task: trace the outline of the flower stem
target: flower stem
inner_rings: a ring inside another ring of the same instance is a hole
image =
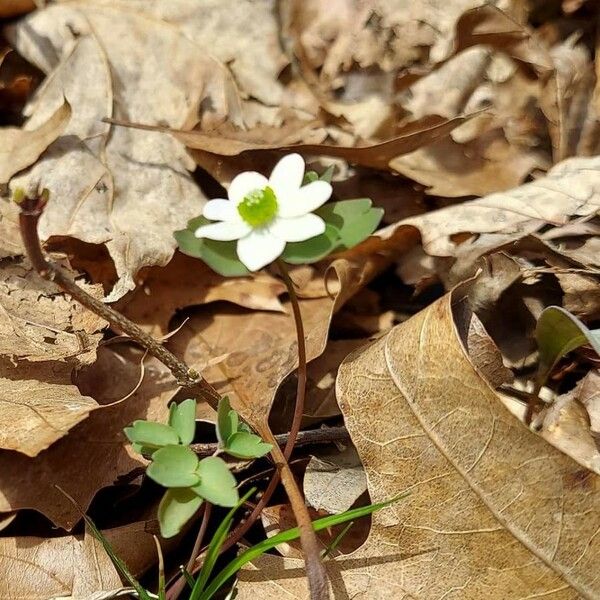
[[[46,196],[35,198],[24,198],[20,203],[21,211],[19,216],[20,232],[27,255],[33,267],[41,277],[56,284],[76,301],[108,322],[115,330],[123,332],[137,342],[166,366],[171,372],[181,387],[216,408],[220,395],[198,372],[191,368],[164,347],[161,343],[123,315],[84,290],[59,267],[47,261],[43,253],[37,230],[37,226],[46,202]]]

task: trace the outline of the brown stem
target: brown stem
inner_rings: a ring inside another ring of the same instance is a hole
[[[351,438],[345,426],[338,426],[318,429],[300,431],[296,438],[295,447],[310,445],[331,443],[336,442],[348,442]],[[198,443],[196,444],[191,444],[190,447],[198,456],[211,456],[219,447],[219,443]],[[288,433],[274,435],[274,438],[279,446],[284,446],[288,443],[289,435]]]
[[[205,502],[202,506],[204,512],[203,512],[201,524],[189,559],[186,566],[186,570],[191,573],[193,571],[196,560],[200,553],[202,547],[202,543],[206,532],[212,509],[212,504]],[[178,578],[167,592],[166,596],[166,600],[177,600],[177,599],[185,587],[186,583],[186,579],[182,576]]]
[[[170,370],[180,386],[216,407],[219,399],[219,394],[200,374],[180,360],[159,342],[130,320],[81,288],[59,267],[48,262],[43,254],[37,230],[37,225],[45,204],[45,196],[33,199],[25,198],[20,202],[21,210],[19,218],[21,235],[29,259],[33,267],[44,279],[54,282],[65,292],[85,307],[107,321],[113,328],[126,334],[159,360]]]
[[[222,552],[239,541],[256,521],[272,496],[278,484],[280,476],[286,491],[300,531],[300,537],[306,564],[307,576],[312,600],[327,600],[329,596],[328,579],[322,562],[320,546],[312,526],[312,522],[303,497],[287,461],[293,450],[298,436],[303,414],[307,374],[305,337],[300,307],[293,283],[283,262],[277,262],[290,297],[296,329],[299,363],[297,393],[293,421],[282,453],[278,440],[266,426],[262,432],[264,439],[274,445],[271,454],[280,470],[274,474],[266,490],[247,519],[239,525],[229,536],[222,547]]]
[[[284,454],[286,461],[291,455],[299,432],[304,411],[307,376],[306,346],[304,328],[298,299],[293,282],[283,261],[278,260],[277,264],[287,289],[290,298],[295,324],[298,349],[298,356],[297,391],[294,413],[287,443],[285,444]]]
[[[311,600],[325,600],[330,599],[327,573],[324,567],[321,555],[321,548],[312,525],[312,521],[304,499],[284,454],[276,443],[274,436],[267,429],[265,439],[274,445],[271,453],[280,468],[281,481],[285,489],[300,532],[300,539],[305,562]]]

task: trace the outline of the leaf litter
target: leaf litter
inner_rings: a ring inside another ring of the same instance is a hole
[[[81,527],[80,513],[54,486],[62,487],[110,533],[119,530],[118,548],[140,573],[158,564],[148,532],[139,554],[134,543],[156,505],[141,470],[148,464],[129,446],[122,430],[138,418],[166,422],[169,402],[183,397],[169,371],[33,270],[19,236],[18,210],[8,199],[16,189],[51,191],[38,231],[52,254],[90,294],[112,304],[198,370],[259,434],[289,430],[296,379],[297,350],[290,303],[275,270],[229,279],[176,250],[175,236],[242,170],[268,172],[284,151],[301,152],[317,173],[333,165],[334,200],[368,196],[385,211],[385,226],[360,245],[319,263],[293,268],[306,332],[310,377],[302,429],[316,430],[345,424],[351,441],[296,448],[293,466],[316,517],[363,503],[411,493],[348,535],[350,553],[325,560],[333,592],[357,598],[552,596],[594,598],[600,593],[598,573],[598,359],[588,346],[579,347],[559,360],[539,393],[545,404],[531,428],[524,423],[537,365],[536,322],[547,305],[563,306],[593,330],[600,314],[598,245],[600,193],[597,21],[592,2],[556,3],[545,12],[535,3],[456,0],[439,7],[436,2],[302,2],[78,1],[36,8],[32,3],[1,3],[0,15],[25,15],[2,24],[6,44],[0,55],[0,109],[11,115],[2,121],[0,240],[0,511],[7,517],[0,538],[9,594],[24,598],[100,598],[124,587],[105,552]],[[254,561],[239,573],[236,597],[308,597],[299,547],[291,543]],[[258,535],[270,535],[295,525],[281,494],[264,510]],[[240,477],[259,478],[270,462],[240,463]],[[167,565],[173,575],[182,559],[165,544]],[[197,423],[216,419],[213,409],[200,404]],[[40,577],[55,561],[61,565],[60,578]],[[114,506],[130,507],[120,517]]]

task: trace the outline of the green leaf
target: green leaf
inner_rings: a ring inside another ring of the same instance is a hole
[[[239,422],[238,413],[231,408],[227,395],[219,400],[217,415],[217,427],[216,431],[218,440],[221,445],[225,446],[228,439],[238,430]]]
[[[281,256],[282,260],[290,264],[305,264],[315,262],[324,258],[332,252],[338,244],[340,239],[338,230],[334,227],[326,223],[326,228],[324,233],[302,242],[291,242],[286,244],[284,251]]]
[[[239,495],[236,487],[237,483],[235,479],[224,460],[218,457],[214,456],[205,458],[201,460],[197,468],[197,472],[200,478],[200,482],[192,488],[194,492],[211,503],[221,506],[228,507],[232,507],[236,505],[239,500]]]
[[[323,234],[302,242],[288,243],[282,255],[283,260],[291,264],[305,264],[315,262],[324,258],[333,252],[345,250],[354,246],[361,242],[375,231],[383,215],[383,209],[373,208],[371,200],[367,198],[348,200],[325,204],[314,212],[326,222],[326,230]]]
[[[162,498],[158,508],[158,517],[162,538],[169,538],[177,535],[185,524],[197,511],[202,504],[203,500],[189,488],[170,488],[165,493]]]
[[[576,317],[561,307],[555,306],[550,306],[541,313],[536,326],[536,337],[539,353],[539,362],[537,378],[539,386],[543,385],[556,363],[569,352],[587,343],[589,343],[600,356],[600,330],[590,330]]]
[[[247,550],[229,563],[215,577],[205,591],[193,600],[210,600],[221,587],[245,565],[270,550],[283,543],[287,543],[299,538],[300,534],[299,528],[296,527],[273,536],[259,543]],[[318,531],[366,516],[391,504],[408,495],[405,493],[388,501],[354,509],[339,514],[326,517],[317,520],[312,523],[314,531]]]
[[[273,445],[263,442],[260,437],[254,434],[246,432],[239,431],[228,439],[225,451],[232,456],[243,459],[248,458],[259,458],[271,451]]]
[[[306,171],[302,182],[302,185],[306,185],[315,181],[319,180],[319,175],[316,171],[312,170],[310,171]]]
[[[191,444],[194,438],[196,423],[196,401],[193,399],[187,399],[178,404],[174,403],[170,405],[169,424],[178,433],[181,443],[185,445]]]
[[[156,482],[165,487],[191,487],[199,483],[199,477],[196,471],[199,462],[197,457],[193,451],[187,446],[175,445],[170,445],[155,451],[152,457],[152,462],[148,467],[146,472],[148,476]]]
[[[210,223],[208,219],[201,216],[189,221],[186,229],[174,232],[174,236],[177,241],[180,251],[190,256],[202,259],[206,264],[216,272],[224,276],[231,277],[248,275],[250,272],[237,257],[236,241],[219,241],[195,238],[194,233],[199,226]]]
[[[135,452],[146,457],[151,457],[158,448],[154,446],[146,446],[142,444],[136,442],[132,442],[132,447]]]
[[[140,420],[136,420],[131,427],[124,428],[124,432],[130,441],[142,445],[156,448],[179,443],[179,436],[176,430],[168,425],[151,421]]]
[[[239,500],[235,507],[231,508],[230,510],[220,523],[212,537],[206,553],[204,561],[201,570],[190,595],[189,600],[198,600],[201,596],[219,556],[220,550],[226,538],[231,526],[235,513],[243,503],[255,493],[256,488],[252,488]]]

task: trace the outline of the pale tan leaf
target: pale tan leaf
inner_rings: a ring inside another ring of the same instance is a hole
[[[0,363],[0,449],[15,450],[32,457],[37,455],[57,440],[67,434],[68,430],[87,417],[98,405],[91,397],[82,395],[78,389],[71,382],[71,367],[51,362],[33,365],[23,362],[16,367],[4,358]]]
[[[306,500],[314,509],[324,511],[330,514],[337,514],[350,509],[359,497],[367,491],[367,479],[359,457],[354,447],[350,446],[343,451],[331,451],[311,457],[306,469],[303,482],[303,488]]]
[[[371,535],[363,547],[348,557],[328,564],[332,585],[354,599],[440,597],[454,594],[463,599],[552,596],[558,599],[596,598],[600,592],[600,543],[595,533],[600,526],[600,489],[597,477],[532,433],[507,411],[473,361],[466,332],[473,317],[466,305],[461,287],[397,327],[386,336],[347,358],[340,369],[337,388],[347,425],[366,470],[371,500],[377,502],[407,491],[410,495],[374,515]],[[255,570],[244,574],[239,586],[239,597],[281,598],[282,588],[292,597],[305,598],[297,562],[270,558],[256,563]]]
[[[55,284],[44,280],[33,271],[26,260],[16,260],[3,267],[0,273],[0,356],[21,360],[35,361],[66,360],[76,364],[90,364],[95,358],[95,354],[105,322],[59,290]],[[80,282],[83,288],[97,297],[101,292],[100,286],[93,286]]]
[[[64,101],[47,120],[34,129],[6,128],[2,129],[2,145],[0,149],[0,183],[6,183],[16,173],[28,167],[34,163],[52,142],[56,140],[64,131],[71,116],[71,106]]]
[[[103,592],[110,592],[122,588],[122,582],[108,555],[100,543],[89,532],[82,539],[70,536],[54,538],[19,537],[0,538],[0,568],[3,576],[0,580],[0,596],[12,600],[47,600],[53,598],[62,598],[74,600],[88,600]]]

